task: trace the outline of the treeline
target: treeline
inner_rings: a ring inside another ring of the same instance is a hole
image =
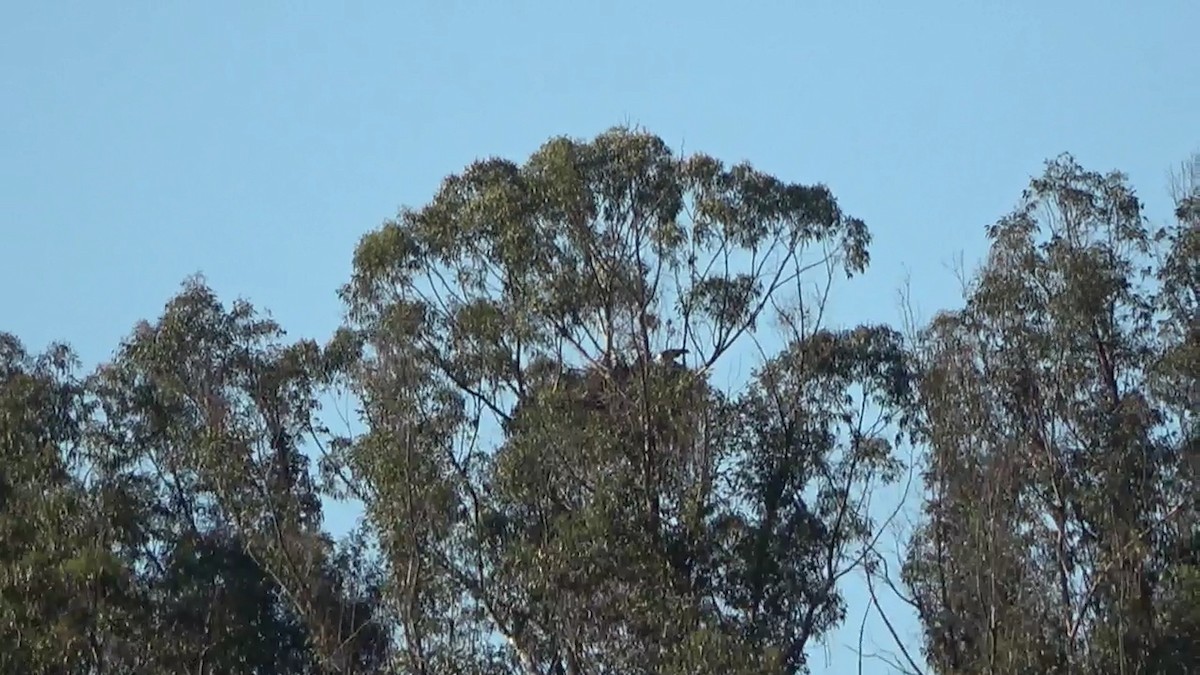
[[[965,288],[964,306],[913,328],[825,325],[827,287],[868,267],[870,234],[822,185],[799,185],[701,154],[677,156],[654,135],[619,128],[587,141],[554,138],[522,164],[491,158],[446,179],[432,200],[362,237],[345,288],[346,324],[326,343],[295,341],[246,302],[223,303],[199,280],[188,282],[155,322],[138,325],[106,364],[85,373],[65,345],[32,354],[15,336],[0,333],[0,673],[500,674],[803,673],[809,648],[848,618],[841,589],[854,578],[910,604],[923,630],[919,645],[894,632],[894,665],[865,660],[862,672],[1135,674],[1196,672],[1200,660],[1200,384],[1200,194],[1179,190],[1174,221],[1153,227],[1124,175],[1089,172],[1066,156],[1050,161],[1008,215],[989,228],[990,252]],[[911,472],[922,482],[920,519],[901,561],[881,553],[878,490]],[[734,352],[759,354],[759,367],[737,392],[721,391],[714,376]],[[323,505],[341,500],[362,506],[351,534],[335,540],[323,524]],[[357,403],[354,424],[336,423],[321,403],[336,393]]]

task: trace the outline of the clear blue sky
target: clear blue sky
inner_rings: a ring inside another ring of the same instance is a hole
[[[642,124],[674,144],[734,161],[746,159],[787,179],[828,183],[849,212],[864,218],[875,234],[873,271],[839,293],[838,320],[895,320],[897,289],[908,272],[923,315],[957,302],[957,286],[950,267],[960,253],[970,266],[983,252],[983,227],[1013,205],[1027,179],[1052,155],[1069,150],[1091,168],[1129,172],[1156,216],[1166,217],[1166,171],[1200,146],[1200,4],[1197,0],[1009,2],[611,2],[593,3],[439,0],[403,2],[8,2],[0,12],[0,330],[14,331],[35,349],[54,339],[69,339],[89,364],[105,357],[139,318],[153,318],[184,277],[200,270],[228,300],[240,294],[269,309],[294,335],[323,337],[341,317],[335,289],[347,279],[356,239],[404,205],[423,204],[442,177],[481,155],[525,156],[551,134],[590,136],[620,122]],[[852,672],[856,616],[815,663],[814,673]],[[867,629],[880,644],[888,642],[873,623]]]

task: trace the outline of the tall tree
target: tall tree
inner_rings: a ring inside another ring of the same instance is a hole
[[[145,591],[155,604],[150,625],[174,638],[144,657],[153,667],[174,672],[366,673],[385,658],[387,641],[373,617],[369,588],[358,588],[323,528],[320,499],[301,443],[316,430],[317,396],[326,372],[325,356],[313,342],[282,343],[283,330],[242,301],[226,310],[209,288],[195,280],[186,284],[155,324],[142,323],[113,359],[97,371],[93,386],[103,413],[96,423],[95,442],[109,474],[139,476],[153,490],[144,525],[153,533],[145,543]]]
[[[1181,201],[1178,221],[1152,235],[1137,197],[1122,175],[1090,172],[1065,155],[1049,163],[1044,175],[1032,181],[1017,209],[990,228],[991,252],[970,286],[964,310],[941,314],[921,336],[920,420],[930,449],[925,520],[911,547],[904,575],[923,623],[927,659],[940,673],[1181,673],[1200,660],[1200,638],[1195,621],[1195,591],[1197,400],[1200,269],[1197,222],[1188,200]]]
[[[368,431],[329,450],[349,492],[362,499],[385,562],[388,606],[399,620],[404,669],[416,673],[593,673],[804,672],[806,648],[840,620],[844,611],[837,582],[860,562],[871,528],[864,504],[872,484],[893,477],[897,467],[882,432],[908,393],[907,363],[898,334],[881,326],[834,332],[821,327],[819,305],[781,310],[812,273],[862,272],[868,261],[865,224],[844,215],[826,187],[789,184],[743,164],[727,167],[708,155],[677,156],[653,134],[616,128],[589,141],[553,138],[522,164],[500,159],[481,160],[445,180],[433,200],[364,237],[355,254],[353,278],[344,290],[351,322],[331,352],[362,350],[350,376]],[[729,396],[711,386],[713,370],[736,349],[753,349],[764,323],[783,317],[785,349],[767,354],[744,392]]]
[[[0,333],[0,668],[7,672],[83,673],[88,665],[107,661],[113,635],[121,634],[137,598],[130,593],[131,570],[113,549],[122,531],[130,525],[103,491],[90,491],[79,474],[84,462],[84,437],[90,406],[71,351],[57,344],[40,355],[30,355],[14,336]]]
[[[0,671],[28,673],[247,673],[300,675],[383,672],[391,644],[387,620],[379,615],[378,586],[359,547],[335,545],[321,529],[320,502],[301,450],[301,435],[315,432],[316,393],[332,364],[311,341],[283,345],[279,328],[242,302],[227,311],[202,283],[192,282],[172,301],[158,323],[142,325],[92,377],[79,378],[71,351],[55,345],[41,355],[30,355],[12,335],[0,335]]]

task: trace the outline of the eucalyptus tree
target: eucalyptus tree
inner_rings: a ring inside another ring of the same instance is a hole
[[[79,477],[89,405],[73,353],[64,346],[54,345],[41,355],[30,354],[15,336],[0,332],[0,668],[7,672],[85,672],[80,665],[104,659],[107,646],[101,623],[116,619],[127,593],[130,570],[107,546],[123,523],[109,522]]]
[[[402,667],[413,673],[804,672],[806,648],[841,620],[844,610],[837,582],[859,563],[873,529],[865,511],[871,484],[894,477],[897,466],[883,432],[909,393],[907,363],[900,337],[883,326],[833,330],[821,326],[821,304],[799,303],[802,285],[865,269],[869,235],[863,222],[845,215],[826,186],[787,183],[744,164],[729,166],[706,154],[677,155],[651,133],[616,128],[588,141],[552,138],[523,163],[487,158],[446,179],[427,206],[407,210],[363,238],[355,252],[353,277],[343,290],[349,323],[327,352],[355,355],[347,382],[360,401],[364,433],[326,447],[325,468],[362,502],[385,564],[385,602],[397,621]],[[742,392],[722,392],[712,383],[727,359],[757,354],[762,362]],[[774,350],[763,343],[775,320],[783,319]]]
[[[317,398],[329,369],[324,355],[313,341],[284,342],[282,329],[241,300],[227,309],[200,280],[192,280],[169,302],[157,322],[143,322],[89,381],[98,411],[91,425],[90,441],[93,473],[108,482],[140,486],[130,506],[136,505],[139,544],[130,556],[145,607],[136,641],[125,646],[122,660],[135,672],[377,673],[387,658],[386,627],[375,619],[369,579],[361,578],[323,530],[320,494],[309,470],[302,440],[317,432]]]
[[[925,519],[912,544],[904,575],[923,625],[927,660],[940,673],[1182,673],[1200,660],[1197,614],[1197,429],[1200,317],[1200,236],[1194,211],[1183,199],[1176,222],[1152,233],[1139,200],[1123,175],[1092,173],[1064,155],[1048,163],[1045,174],[1033,180],[1014,211],[989,228],[990,254],[969,285],[964,309],[939,315],[920,336],[920,422],[929,450]]]
[[[227,310],[203,284],[193,280],[172,300],[157,323],[142,323],[111,360],[84,378],[70,349],[57,344],[34,356],[12,335],[0,334],[0,671],[55,674],[236,673],[303,675],[386,672],[391,642],[388,619],[379,614],[378,591],[367,562],[353,547],[335,546],[321,527],[321,505],[302,450],[302,437],[316,434],[316,396],[338,363],[311,342],[283,343],[281,329],[242,302]]]

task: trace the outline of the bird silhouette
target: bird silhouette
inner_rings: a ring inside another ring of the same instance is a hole
[[[687,349],[668,349],[662,351],[659,356],[659,361],[662,363],[666,363],[678,365],[676,360],[689,352]]]

